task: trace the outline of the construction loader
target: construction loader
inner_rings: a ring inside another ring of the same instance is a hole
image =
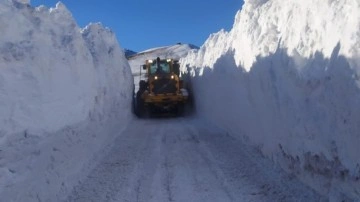
[[[152,61],[152,59],[146,60],[144,65],[141,65],[140,74],[139,88],[135,95],[135,89],[134,92],[134,112],[139,117],[152,117],[155,115],[161,115],[166,114],[182,116],[184,108],[188,100],[189,94],[184,84],[184,81],[180,77],[180,66],[177,60],[171,59],[161,59],[158,57]],[[143,76],[141,69],[144,71]]]

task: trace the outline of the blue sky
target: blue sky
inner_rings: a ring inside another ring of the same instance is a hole
[[[104,26],[108,27],[115,32],[121,47],[137,51],[142,51],[151,48],[179,43],[190,43],[199,46],[201,46],[211,33],[215,33],[221,29],[230,30],[232,26],[236,12],[242,8],[243,0],[150,0],[63,0],[63,2],[72,13],[79,26],[83,27],[92,22],[101,22]],[[45,5],[48,7],[54,7],[59,0],[31,0],[31,6]]]

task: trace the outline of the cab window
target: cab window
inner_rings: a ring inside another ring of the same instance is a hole
[[[156,63],[152,63],[150,66],[150,74],[163,73],[170,73],[170,68],[169,63],[168,63],[165,61],[161,61],[159,65]]]

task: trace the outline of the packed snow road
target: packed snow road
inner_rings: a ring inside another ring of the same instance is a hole
[[[268,161],[262,158],[259,152],[244,145],[239,141],[210,125],[195,119],[178,119],[135,120],[127,129],[124,134],[120,135],[114,143],[113,148],[91,173],[73,191],[66,201],[121,201],[148,202],[177,201],[181,202],[198,201],[303,201],[319,201],[323,200],[311,190],[304,186],[293,177],[280,171]]]

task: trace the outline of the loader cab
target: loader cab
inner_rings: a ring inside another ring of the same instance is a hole
[[[178,65],[179,64],[175,65],[174,59],[160,59],[159,57],[153,60],[147,60],[143,67],[146,71],[146,76],[147,89],[149,93],[154,93],[155,95],[162,94],[170,93],[174,94],[179,92],[179,74],[178,76],[179,70]]]
[[[165,60],[161,61],[157,61],[156,63],[152,63],[150,66],[150,75],[157,74],[169,74],[171,72],[171,68],[169,63]]]
[[[143,64],[141,69],[145,70],[145,80],[150,80],[154,77],[157,76],[157,78],[166,77],[171,77],[172,79],[175,77],[179,78],[180,76],[180,65],[178,61],[179,60],[169,59],[160,59],[159,57],[153,60],[152,59],[146,60],[145,64],[144,65]],[[140,73],[141,75],[141,70]]]
[[[173,71],[172,68],[172,60],[170,59],[166,59],[160,60],[159,56],[156,60],[147,60],[147,63],[143,68],[147,70],[147,74],[151,76],[151,75],[162,74],[169,74]]]
[[[183,81],[180,77],[180,66],[177,60],[171,59],[160,59],[159,57],[153,60],[146,60],[144,65],[141,66],[140,71],[140,77],[139,88],[134,99],[134,112],[140,117],[147,113],[151,114],[156,113],[167,112],[181,114],[183,106],[187,101],[189,95],[187,90],[185,89]],[[144,79],[141,79],[141,70],[145,70]]]

